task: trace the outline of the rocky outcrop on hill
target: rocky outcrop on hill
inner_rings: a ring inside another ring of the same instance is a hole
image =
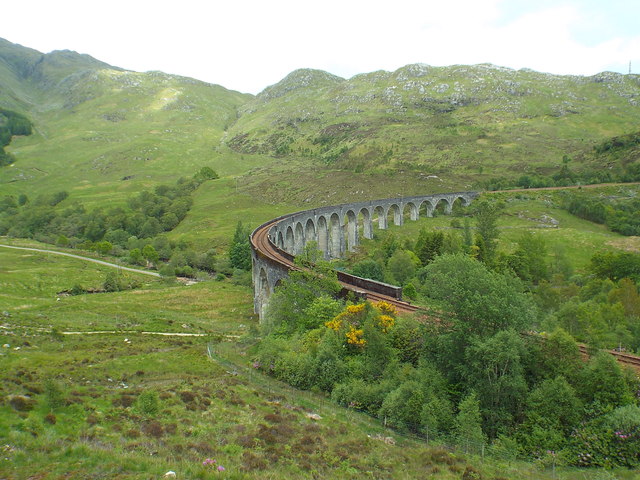
[[[467,66],[434,67],[423,64],[411,64],[392,72],[380,71],[358,75],[346,80],[318,70],[297,70],[275,85],[266,89],[241,109],[239,120],[228,130],[227,143],[231,148],[244,153],[307,156],[346,166],[393,164],[446,166],[483,164],[489,161],[515,163],[518,169],[527,170],[528,165],[586,151],[611,133],[622,134],[633,130],[640,120],[640,76],[605,72],[589,77],[552,75],[525,69],[517,70],[486,64]]]

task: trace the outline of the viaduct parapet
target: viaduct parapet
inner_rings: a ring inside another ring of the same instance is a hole
[[[399,226],[407,219],[415,221],[422,216],[431,218],[435,211],[440,209],[446,214],[450,214],[456,204],[467,206],[479,196],[479,192],[458,192],[430,195],[393,198],[336,205],[297,212],[276,218],[258,227],[251,235],[254,296],[254,310],[263,321],[265,308],[272,291],[294,266],[294,256],[302,253],[309,242],[315,242],[326,259],[341,258],[346,252],[355,250],[362,238],[373,238],[374,225],[381,230],[387,229],[389,222]],[[345,288],[360,292],[369,291],[401,299],[401,288],[341,273],[339,279]]]

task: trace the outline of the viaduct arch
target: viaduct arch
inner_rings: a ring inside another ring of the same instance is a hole
[[[440,194],[394,198],[342,204],[302,211],[278,217],[258,227],[251,235],[252,259],[252,275],[254,291],[254,309],[262,322],[269,298],[275,287],[293,269],[297,268],[293,261],[295,256],[301,253],[309,242],[316,242],[325,259],[341,258],[347,251],[354,251],[362,238],[373,238],[374,223],[381,230],[387,229],[390,219],[396,225],[402,225],[406,217],[415,222],[421,215],[432,217],[435,210],[441,208],[445,214],[450,214],[455,205],[467,206],[479,196],[479,192],[457,192]],[[369,296],[380,295],[391,298],[409,308],[409,304],[401,302],[401,288],[339,272],[338,277],[344,288]]]

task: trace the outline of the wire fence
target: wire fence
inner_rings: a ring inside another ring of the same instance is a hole
[[[266,393],[272,400],[291,404],[311,411],[341,416],[351,423],[356,423],[364,429],[370,431],[369,437],[376,439],[388,444],[396,444],[405,441],[411,441],[442,449],[452,455],[458,456],[463,455],[473,457],[480,462],[491,461],[499,461],[506,467],[515,466],[518,460],[515,446],[507,444],[479,442],[469,439],[456,443],[438,438],[421,428],[418,424],[406,424],[406,431],[401,431],[388,427],[385,421],[357,409],[340,405],[321,393],[305,390],[300,390],[263,373],[249,364],[243,365],[228,358],[216,345],[209,343],[207,347],[207,354],[210,359],[224,368],[230,375],[239,376]],[[539,474],[538,478],[556,479],[559,465],[555,452],[545,452],[533,463]],[[237,343],[232,356],[240,356]]]

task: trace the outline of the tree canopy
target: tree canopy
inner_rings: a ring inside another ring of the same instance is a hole
[[[490,270],[483,264],[468,256],[467,255],[442,255],[425,267],[425,289],[431,298],[440,302],[452,313],[452,327],[462,335],[472,335],[489,336],[506,329],[525,330],[531,326],[535,318],[535,307],[530,297],[523,292],[523,287],[519,279]]]

